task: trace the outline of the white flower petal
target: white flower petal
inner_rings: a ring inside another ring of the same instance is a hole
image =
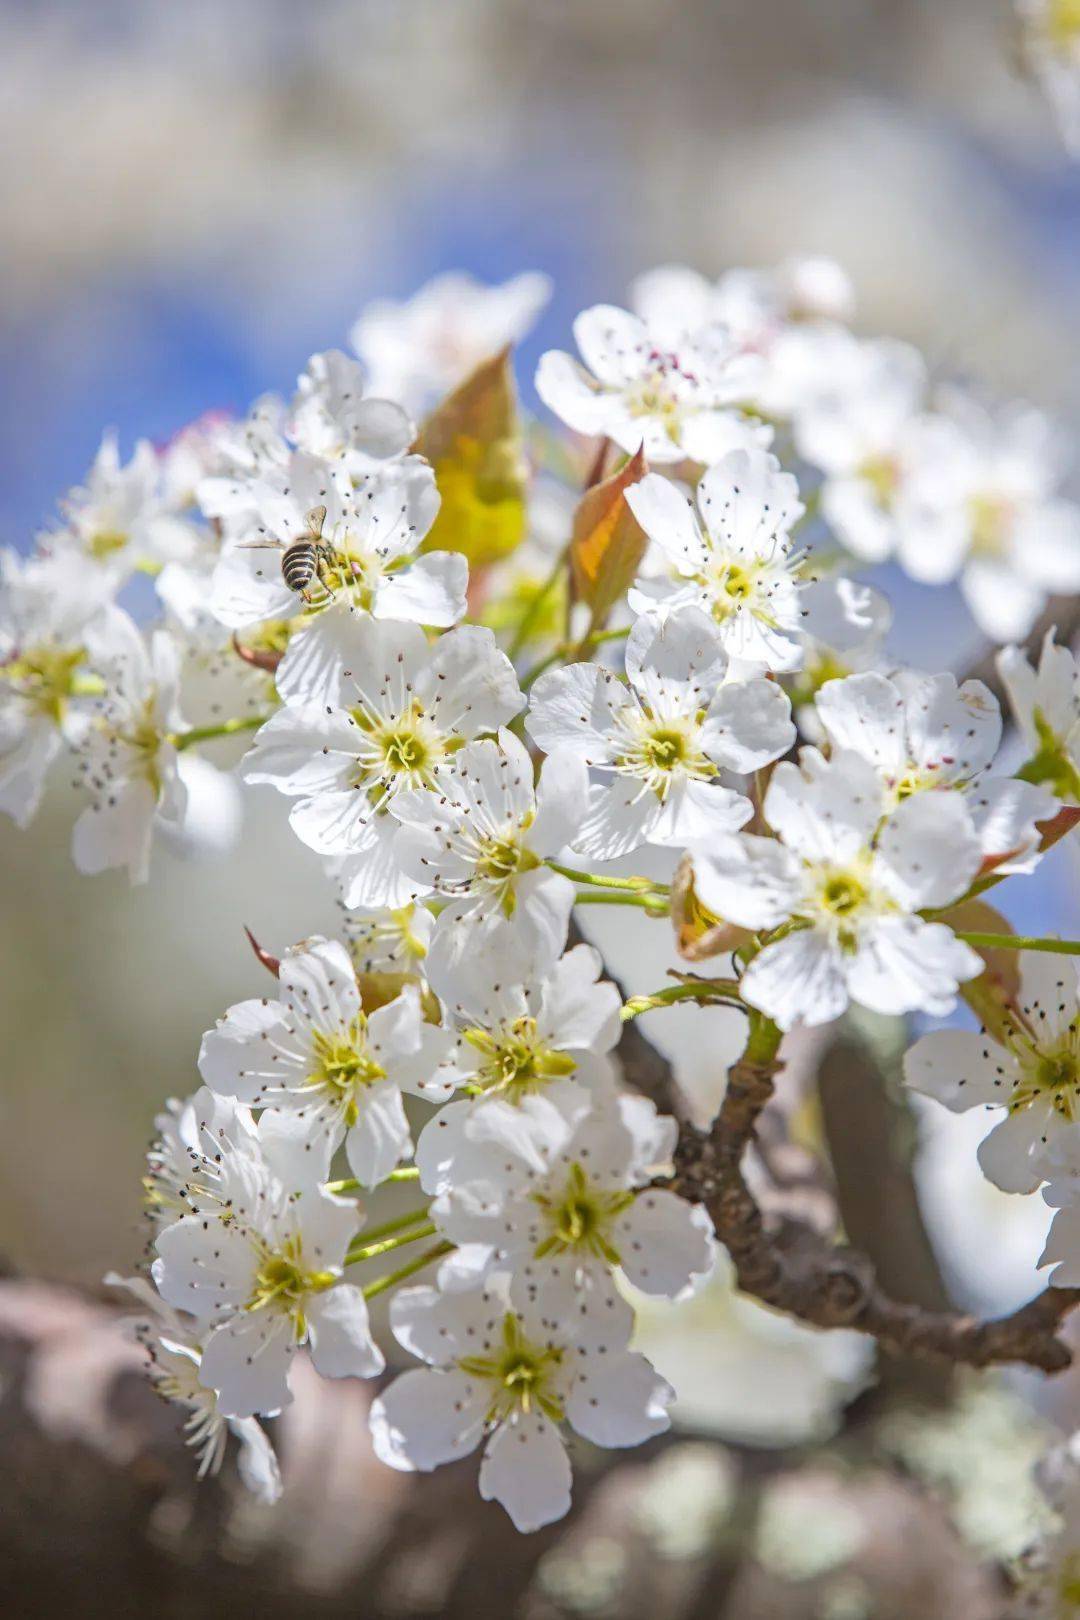
[[[385,1463],[400,1470],[428,1471],[472,1452],[481,1441],[487,1394],[478,1382],[458,1370],[442,1372],[416,1368],[397,1377],[373,1403],[369,1417],[375,1454]]]
[[[486,1500],[496,1500],[503,1506],[519,1531],[529,1533],[563,1517],[570,1508],[572,1473],[564,1445],[555,1426],[539,1412],[529,1414],[518,1414],[513,1421],[501,1424],[486,1447],[479,1475],[479,1494]]]
[[[708,1273],[715,1259],[715,1241],[711,1222],[705,1209],[662,1189],[644,1189],[615,1224],[615,1243],[622,1267],[629,1281],[644,1292],[674,1299]]]
[[[605,1447],[621,1447],[637,1445],[671,1427],[667,1409],[675,1392],[643,1356],[634,1352],[620,1352],[600,1360],[582,1361],[582,1368],[566,1402],[567,1417],[574,1429],[586,1439]]]
[[[386,1361],[371,1335],[367,1303],[359,1287],[348,1284],[340,1284],[310,1299],[306,1313],[308,1322],[311,1357],[317,1371],[324,1377],[371,1377],[382,1371]]]

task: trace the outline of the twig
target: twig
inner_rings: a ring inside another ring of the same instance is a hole
[[[684,1125],[676,1151],[675,1191],[706,1206],[734,1264],[740,1288],[760,1300],[816,1327],[855,1329],[873,1336],[889,1352],[978,1366],[1019,1361],[1052,1374],[1070,1365],[1072,1353],[1057,1333],[1063,1319],[1080,1301],[1080,1289],[1050,1288],[1010,1315],[988,1322],[961,1312],[928,1309],[894,1300],[881,1289],[867,1256],[844,1245],[831,1245],[801,1222],[787,1221],[774,1233],[767,1230],[759,1205],[742,1177],[742,1154],[755,1137],[758,1118],[772,1095],[780,1033],[764,1020],[754,1019],[746,1052],[730,1071],[727,1091],[713,1127],[705,1133]]]

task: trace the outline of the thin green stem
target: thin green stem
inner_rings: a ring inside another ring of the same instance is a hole
[[[550,573],[537,590],[521,619],[508,650],[508,656],[513,660],[524,646],[546,600],[560,579],[568,561],[570,547],[569,543],[561,551]]]
[[[171,739],[175,748],[180,751],[202,742],[257,729],[271,717],[267,714],[258,714],[251,716],[234,718],[218,724],[193,728],[183,732],[174,734]]]
[[[365,1229],[357,1238],[358,1243],[365,1245],[426,1221],[428,1217],[428,1210],[426,1206],[419,1209],[415,1209],[389,1219],[375,1226]]]
[[[639,893],[652,892],[669,893],[669,885],[643,876],[636,876],[624,878],[614,876],[608,877],[589,873],[548,860],[546,863],[550,869],[580,884],[592,887],[631,891]]]
[[[527,692],[538,678],[544,673],[562,660],[565,654],[565,647],[560,645],[542,659],[520,679],[519,685],[523,692]]]
[[[629,997],[621,1011],[622,1021],[627,1021],[645,1012],[686,1001],[711,1002],[722,1002],[747,1011],[740,997],[738,982],[733,980],[679,982],[651,994]]]
[[[351,1246],[345,1256],[345,1265],[350,1265],[373,1259],[419,1240],[436,1234],[437,1228],[431,1221],[394,1236],[388,1237],[380,1242],[357,1243]]]
[[[362,1291],[365,1298],[369,1300],[406,1280],[435,1261],[454,1251],[454,1245],[446,1240],[434,1245],[422,1254],[398,1269],[363,1286]]]
[[[346,1178],[339,1180],[325,1183],[325,1190],[333,1195],[365,1190],[364,1184],[355,1178]],[[419,1179],[419,1169],[416,1165],[400,1167],[392,1171],[384,1180],[392,1182],[405,1182]]]
[[[631,626],[588,633],[580,643],[564,642],[551,651],[520,679],[521,691],[527,691],[540,676],[556,664],[566,659],[580,661],[586,658],[592,650],[604,643],[627,639]]]
[[[990,949],[1006,949],[1039,951],[1053,954],[1080,955],[1080,941],[1075,941],[1006,934],[960,931],[956,931],[956,938],[975,947]]]
[[[608,891],[583,889],[576,893],[574,905],[595,905],[628,906],[644,910],[648,915],[658,917],[668,915],[668,901],[665,896],[654,894],[630,893],[623,891]]]

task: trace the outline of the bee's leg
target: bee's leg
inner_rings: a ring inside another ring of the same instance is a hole
[[[324,570],[331,559],[331,554],[324,550],[320,552],[317,567],[317,576],[324,591],[331,600],[336,600],[336,593],[331,586],[325,576]]]

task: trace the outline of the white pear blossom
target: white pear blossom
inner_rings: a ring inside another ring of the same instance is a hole
[[[39,806],[49,768],[66,745],[73,746],[84,737],[90,714],[80,688],[94,688],[91,665],[107,651],[113,610],[104,605],[105,594],[96,571],[74,559],[36,555],[24,558],[7,549],[0,551],[0,810],[26,828]]]
[[[790,419],[813,392],[833,346],[847,336],[836,324],[850,321],[854,313],[854,292],[849,276],[836,261],[819,255],[795,256],[768,270],[733,268],[714,282],[685,266],[664,266],[638,277],[631,287],[631,306],[667,347],[673,347],[718,323],[727,330],[743,352],[755,356],[760,367],[751,394],[753,404],[772,419]]]
[[[925,467],[911,481],[908,519],[899,549],[900,562],[914,577],[937,583],[959,573],[962,593],[979,627],[995,641],[1012,641],[1026,636],[1050,594],[1080,591],[1080,506],[1058,494],[1067,461],[1061,434],[1045,414],[1019,403],[992,410],[956,388],[938,393],[938,422],[950,436],[949,455],[941,466]]]
[[[636,518],[674,572],[668,578],[639,579],[628,596],[632,609],[644,613],[696,606],[710,615],[719,627],[722,644],[729,657],[772,670],[791,670],[801,663],[807,580],[801,571],[805,556],[794,548],[791,531],[803,512],[796,481],[767,451],[734,451],[704,472],[691,501],[664,477],[651,473],[627,491],[627,500]]]
[[[925,921],[917,913],[958,900],[976,875],[982,859],[981,844],[959,795],[915,794],[890,812],[877,771],[859,755],[836,751],[828,761],[814,748],[805,748],[798,764],[777,765],[764,802],[764,815],[777,837],[738,835],[693,849],[695,886],[701,900],[717,917],[757,931],[789,930],[757,952],[741,979],[742,996],[788,1030],[798,1021],[820,1025],[840,1015],[852,1000],[881,1013],[896,1014],[916,1009],[943,1014],[952,1009],[958,984],[982,971],[982,960],[943,923]]]
[[[903,669],[888,676],[878,672],[861,673],[825,683],[817,694],[816,709],[821,728],[832,748],[857,753],[877,770],[890,807],[917,793],[952,791],[962,793],[986,857],[1001,873],[1031,870],[1039,859],[1039,822],[1051,818],[1058,804],[1045,789],[1026,781],[986,775],[999,747],[1002,725],[998,701],[981,681],[969,680],[960,685],[950,673],[931,675]]]
[[[770,269],[731,269],[713,282],[688,266],[665,265],[637,277],[631,288],[631,305],[635,312],[671,344],[718,322],[726,327],[743,347],[766,354],[770,343],[788,323],[822,321],[849,322],[854,314],[854,292],[850,278],[836,261],[823,256],[797,255]]]
[[[828,575],[807,585],[803,596],[807,613],[804,626],[802,667],[791,685],[792,705],[803,739],[820,746],[825,734],[814,704],[818,691],[829,681],[881,666],[884,659],[884,644],[893,620],[890,602],[873,587],[844,575]]]
[[[331,1152],[343,1141],[351,1172],[365,1187],[379,1184],[409,1152],[412,1145],[401,1094],[408,1093],[439,1103],[449,1097],[452,1087],[437,1071],[452,1036],[424,1022],[417,986],[407,984],[396,998],[370,1012],[365,1011],[349,955],[340,943],[315,938],[287,951],[280,960],[281,999],[258,998],[233,1005],[215,1028],[204,1035],[199,1057],[200,1074],[212,1091],[258,1108],[293,1111],[312,1134],[325,1135]]]
[[[729,663],[718,628],[698,608],[690,607],[669,614],[662,622],[645,616],[633,626],[626,648],[627,687],[608,670],[592,664],[576,664],[544,674],[534,685],[526,724],[532,738],[547,752],[572,751],[600,773],[600,784],[591,788],[572,846],[602,861],[624,854],[647,842],[684,848],[691,840],[738,829],[752,816],[748,799],[720,783],[721,771],[752,772],[781,756],[795,739],[788,699],[776,683],[760,678],[724,683]]]
[[[118,585],[140,566],[154,568],[189,555],[197,542],[197,534],[189,520],[166,499],[158,454],[148,440],[139,440],[128,464],[121,463],[116,436],[106,433],[87,477],[86,485],[72,489],[60,504],[66,526],[43,537],[44,548],[63,553],[74,552],[101,567]]]
[[[398,908],[383,907],[343,910],[342,926],[351,961],[360,973],[419,973],[430,949],[435,920],[432,911],[414,902]]]
[[[1080,14],[1074,0],[1016,0],[1015,9],[1022,28],[1021,45],[1026,63],[1048,101],[1065,148],[1073,158],[1080,156]]]
[[[255,493],[262,479],[287,465],[293,449],[285,435],[287,413],[284,401],[271,393],[255,400],[245,419],[221,423],[212,437],[216,458],[196,487],[196,502],[205,517],[218,523],[228,536],[259,521]]]
[[[895,551],[903,527],[902,509],[906,485],[918,467],[929,487],[930,472],[941,459],[948,463],[953,438],[925,414],[926,368],[921,356],[910,346],[888,340],[862,341],[839,329],[830,331],[827,355],[812,350],[813,383],[795,415],[794,434],[798,454],[824,473],[820,511],[835,534],[858,558],[878,563]]]
[[[129,1319],[129,1326],[147,1354],[150,1382],[157,1393],[189,1413],[183,1425],[187,1445],[194,1449],[199,1460],[198,1479],[220,1472],[230,1432],[238,1441],[237,1468],[244,1485],[261,1501],[270,1505],[280,1498],[282,1485],[278,1462],[271,1443],[255,1417],[227,1418],[220,1411],[216,1393],[201,1383],[199,1376],[202,1354],[201,1326],[195,1318],[173,1311],[142,1277],[125,1278],[110,1272],[103,1279],[109,1286],[126,1290],[143,1306],[143,1312]]]
[[[300,375],[292,405],[289,428],[298,446],[312,455],[330,461],[339,461],[350,474],[359,478],[384,463],[403,456],[416,435],[415,425],[404,409],[390,398],[373,397],[365,392],[364,369],[356,360],[336,349],[312,355],[304,372]]]
[[[427,971],[446,981],[462,956],[480,949],[499,954],[503,972],[524,976],[552,965],[564,948],[575,891],[572,883],[543,863],[572,841],[588,791],[586,766],[575,754],[552,755],[544,764],[536,787],[528,749],[505,728],[497,739],[468,743],[436,772],[436,787],[397,794],[392,813],[403,825],[393,848],[404,872],[444,904],[437,921]]]
[[[366,1301],[359,1287],[341,1281],[348,1248],[361,1220],[356,1204],[320,1189],[313,1177],[321,1161],[313,1165],[304,1140],[296,1136],[280,1142],[272,1164],[265,1158],[226,1149],[218,1168],[230,1197],[216,1220],[192,1213],[158,1233],[152,1276],[165,1302],[209,1323],[199,1370],[200,1381],[217,1392],[219,1409],[227,1418],[276,1413],[292,1399],[287,1381],[292,1356],[306,1342],[317,1370],[327,1377],[370,1377],[382,1369],[384,1359],[371,1337]]]
[[[1008,646],[997,654],[996,662],[1017,727],[1031,755],[1019,774],[1027,780],[1047,784],[1058,797],[1075,802],[1080,800],[1080,672],[1075,655],[1067,648],[1057,645],[1053,627],[1044,636],[1037,667],[1032,667],[1020,647]]]
[[[611,1289],[608,1316],[568,1316],[539,1289],[533,1298],[512,1302],[503,1281],[496,1277],[474,1288],[445,1293],[427,1286],[399,1291],[391,1305],[391,1325],[401,1344],[429,1365],[400,1375],[372,1404],[371,1427],[376,1453],[393,1467],[428,1471],[484,1446],[479,1479],[480,1496],[500,1502],[520,1531],[530,1532],[563,1516],[570,1506],[571,1470],[563,1437],[565,1426],[593,1443],[611,1447],[636,1445],[667,1428],[671,1390],[643,1357],[627,1349],[629,1312]]]
[[[451,272],[436,276],[408,300],[375,299],[364,308],[353,327],[349,339],[370,376],[372,389],[417,410],[451,391],[483,361],[525,338],[551,297],[552,283],[542,272],[524,272],[499,285],[484,285],[465,273]]]
[[[556,1102],[567,1119],[587,1111],[592,1097],[611,1098],[616,1076],[610,1055],[621,1034],[621,997],[615,985],[602,979],[603,960],[593,947],[581,944],[566,952],[548,973],[527,983],[505,982],[487,956],[458,964],[455,984],[437,984],[459,1033],[442,1071],[448,1083],[466,1089],[479,1099],[500,1098],[514,1105],[538,1093]],[[461,1178],[460,1163],[471,1154],[469,1123],[478,1103],[455,1100],[426,1124],[417,1141],[416,1159],[425,1189],[436,1194]]]
[[[477,1104],[465,1130],[471,1145],[467,1180],[458,1179],[433,1203],[432,1214],[443,1234],[459,1245],[484,1245],[497,1269],[507,1269],[531,1293],[541,1287],[552,1301],[561,1291],[565,1313],[594,1308],[605,1296],[608,1273],[616,1267],[643,1293],[675,1299],[694,1287],[710,1270],[716,1255],[711,1223],[705,1209],[649,1184],[670,1166],[677,1134],[675,1119],[661,1115],[647,1098],[622,1095],[588,1110],[567,1113],[543,1093],[524,1098],[517,1106],[497,1097]]]
[[[327,550],[309,595],[317,607],[333,600],[338,609],[362,608],[378,618],[412,620],[445,628],[464,613],[468,562],[459,552],[433,552],[419,558],[414,555],[438,514],[439,499],[432,470],[417,456],[366,477],[357,488],[343,468],[295,451],[286,465],[260,481],[253,493],[259,521],[225,548],[211,582],[209,609],[230,629],[305,612],[309,604],[284,582],[281,563],[286,546],[312,534],[313,513],[320,513],[317,539]],[[306,668],[319,658],[322,615],[317,615],[279,674],[286,697],[296,688]]]
[[[1003,1038],[962,1030],[935,1031],[923,1036],[906,1054],[904,1066],[907,1084],[957,1113],[976,1107],[1007,1110],[979,1147],[979,1163],[989,1180],[1006,1192],[1031,1193],[1070,1155],[1080,1168],[1080,1016],[1075,965],[1063,956],[1031,952],[1021,955],[1021,989]]]
[[[770,442],[771,431],[765,423],[751,421],[737,408],[750,399],[760,368],[755,356],[743,354],[724,328],[713,324],[670,350],[640,317],[613,306],[597,305],[580,313],[574,323],[574,333],[584,366],[562,351],[550,351],[541,357],[535,384],[542,401],[573,430],[588,435],[605,435],[630,454],[642,447],[647,461],[669,463],[687,459],[710,465],[732,449]]]
[[[337,857],[346,906],[404,905],[416,897],[416,884],[402,872],[392,851],[398,824],[388,812],[395,796],[404,790],[435,785],[435,771],[462,743],[506,724],[523,703],[512,666],[488,630],[471,626],[452,629],[430,646],[419,626],[393,621],[340,621],[333,672],[334,699],[321,704],[292,701],[266,722],[244,762],[243,773],[249,782],[268,783],[297,800],[289,820],[300,838],[319,853]]]
[[[114,608],[109,627],[109,654],[100,665],[107,687],[81,745],[80,778],[93,800],[75,822],[72,851],[77,869],[88,874],[125,866],[133,883],[147,880],[154,823],[180,827],[187,807],[188,791],[181,777],[174,735],[181,726],[178,704],[180,670],[178,645],[166,631],[154,631],[146,643],[133,622]]]
[[[147,1213],[155,1224],[167,1224],[187,1213],[219,1214],[229,1193],[222,1190],[220,1160],[225,1150],[258,1155],[260,1148],[258,1132],[251,1111],[230,1097],[220,1096],[204,1086],[187,1099],[169,1098],[162,1113],[155,1117],[156,1136],[148,1151],[143,1183]]]

